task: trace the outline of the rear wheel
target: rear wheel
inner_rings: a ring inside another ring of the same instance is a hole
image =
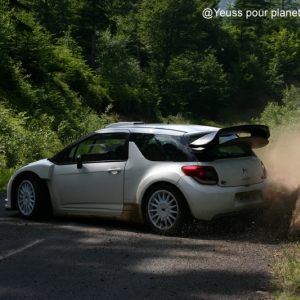
[[[40,217],[45,216],[50,213],[51,209],[49,194],[47,190],[45,190],[45,183],[39,179],[29,175],[21,179],[18,185],[17,192],[17,203],[18,209],[22,216],[29,219],[32,219]]]
[[[144,206],[144,214],[147,222],[150,226],[153,231],[157,233],[162,234],[170,235],[177,234],[181,227],[187,213],[186,203],[184,198],[181,194],[175,187],[169,186],[165,184],[161,184],[152,188],[147,194],[145,199]]]

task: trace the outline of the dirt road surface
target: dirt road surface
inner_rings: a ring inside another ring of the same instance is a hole
[[[288,217],[276,209],[276,213],[258,213],[219,220],[209,223],[194,222],[177,237],[158,236],[153,234],[144,226],[95,218],[55,218],[45,221],[28,221],[21,218],[17,212],[6,212],[4,208],[5,194],[0,194],[0,299],[142,299],[272,299],[268,293],[273,277],[271,265],[287,239]]]

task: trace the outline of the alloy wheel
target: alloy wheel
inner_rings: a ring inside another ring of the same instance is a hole
[[[176,199],[173,194],[166,190],[157,190],[150,198],[148,204],[148,214],[151,221],[154,226],[159,229],[168,229],[172,227],[175,223],[177,219],[179,212],[179,208],[178,203]]]
[[[22,181],[20,185],[19,185],[17,198],[18,202],[18,206],[21,213],[26,216],[30,215],[33,211],[35,206],[36,197],[35,194],[35,190],[31,182],[27,180],[23,180],[25,181]]]

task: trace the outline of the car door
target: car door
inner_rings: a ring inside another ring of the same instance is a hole
[[[98,133],[89,137],[75,145],[66,151],[60,163],[55,165],[53,170],[51,184],[56,204],[59,210],[72,213],[86,214],[113,215],[121,215],[123,207],[124,171],[127,160],[128,152],[128,133],[119,132],[121,133]]]

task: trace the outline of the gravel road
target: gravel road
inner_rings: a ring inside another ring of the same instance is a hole
[[[5,212],[4,207],[5,194],[0,194],[0,299],[165,299],[271,299],[268,293],[273,278],[271,266],[287,238],[288,224],[290,209],[285,214],[278,208],[272,212],[254,214],[228,218],[208,223],[194,222],[177,237],[158,236],[150,233],[144,226],[95,218],[56,218],[41,222],[24,220],[15,212]]]

